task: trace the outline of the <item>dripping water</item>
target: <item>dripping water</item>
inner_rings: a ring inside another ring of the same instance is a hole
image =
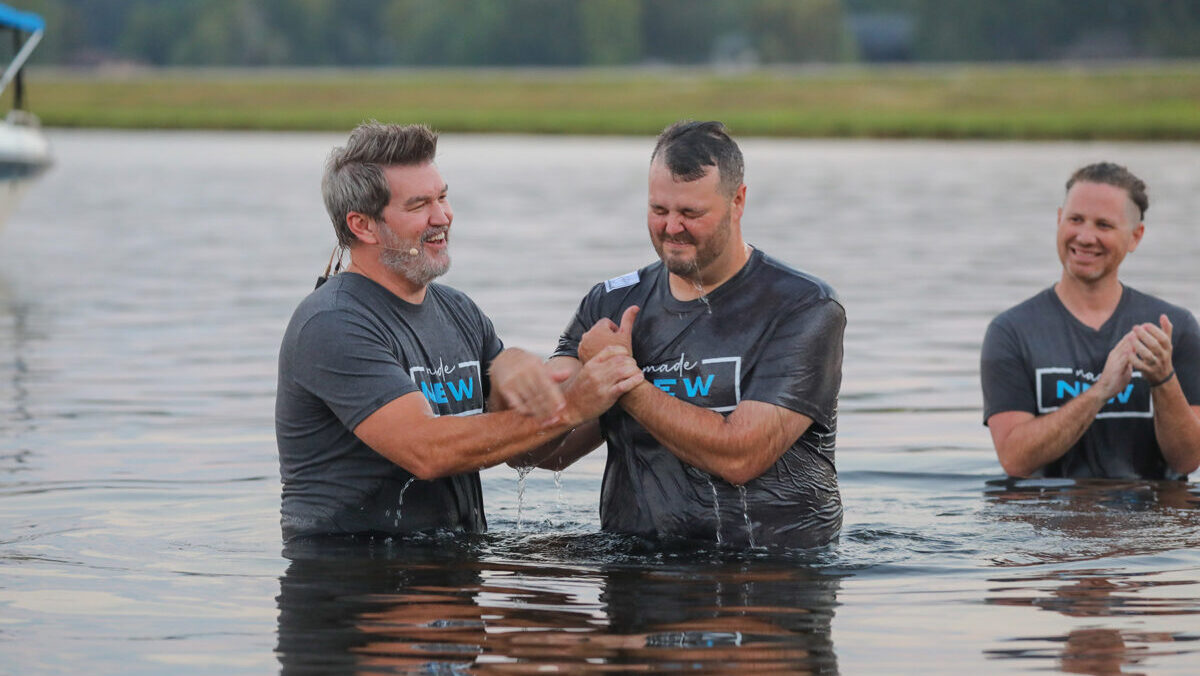
[[[404,484],[399,493],[393,525],[398,527],[400,522],[403,502],[404,498],[404,494],[416,479],[415,477],[410,477]]]
[[[518,499],[517,524],[517,530],[520,531],[522,522],[523,505],[527,476],[532,472],[533,466],[517,467],[518,479],[517,495]]]
[[[721,517],[717,487],[710,477],[708,482],[712,491],[713,497],[713,507],[716,520],[716,541],[718,545],[723,544],[723,539],[721,533]]]
[[[751,519],[748,514],[747,491],[745,485],[738,485],[737,487],[741,499],[742,511],[747,533],[749,545],[753,548],[757,546],[755,542]]]

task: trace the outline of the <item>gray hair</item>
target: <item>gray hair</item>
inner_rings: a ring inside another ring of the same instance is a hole
[[[1075,171],[1066,183],[1066,188],[1068,192],[1077,181],[1105,184],[1125,190],[1130,199],[1139,211],[1139,221],[1143,218],[1149,206],[1149,201],[1144,182],[1123,166],[1108,162],[1101,162],[1088,165]]]
[[[373,121],[362,123],[352,131],[345,146],[334,148],[329,155],[321,185],[324,202],[340,246],[349,247],[358,241],[345,222],[349,213],[358,212],[376,220],[380,219],[392,195],[383,168],[390,166],[413,166],[432,162],[435,157],[438,135],[423,124],[401,126]]]
[[[660,133],[651,157],[651,164],[661,155],[664,163],[673,176],[684,181],[694,181],[704,176],[711,165],[718,168],[719,189],[725,197],[732,199],[744,179],[744,161],[739,147],[729,135],[726,127],[719,121],[698,122],[692,121],[680,121],[669,126]]]

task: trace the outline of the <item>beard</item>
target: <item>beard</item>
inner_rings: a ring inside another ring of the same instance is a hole
[[[385,226],[379,229],[379,235],[382,245],[380,256],[380,262],[391,271],[401,275],[414,285],[424,287],[448,271],[450,264],[450,257],[448,253],[437,255],[427,255],[423,245],[424,239],[445,232],[447,228],[430,228],[420,237],[408,243]],[[414,248],[419,252],[414,256],[408,252]]]
[[[728,244],[730,237],[731,213],[727,210],[709,238],[702,242],[697,242],[696,238],[686,231],[681,232],[673,236],[664,235],[654,239],[653,244],[657,254],[667,268],[669,272],[695,282],[702,282],[702,271],[714,262],[724,251]],[[686,258],[672,256],[664,257],[664,244],[668,242],[692,245],[696,249],[692,258]]]

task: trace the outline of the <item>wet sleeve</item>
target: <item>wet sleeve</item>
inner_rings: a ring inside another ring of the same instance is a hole
[[[505,347],[496,332],[493,324],[489,318],[480,311],[479,315],[482,323],[482,338],[483,356],[481,372],[482,390],[485,401],[490,394],[490,368],[493,361]]]
[[[299,332],[293,365],[295,382],[321,400],[348,429],[353,430],[367,417],[386,404],[399,397],[419,390],[392,349],[376,327],[362,317],[349,312],[331,311],[319,313],[312,317]]]
[[[1180,317],[1172,319],[1174,323],[1173,336],[1174,340],[1172,362],[1186,399],[1191,406],[1200,405],[1200,326],[1192,313],[1186,312]]]
[[[598,321],[598,300],[597,289],[593,288],[582,300],[577,310],[560,336],[556,347],[551,356],[559,356],[578,357],[578,347],[584,333]]]
[[[761,355],[747,375],[746,388],[742,398],[776,405],[804,414],[826,429],[831,429],[835,419],[842,374],[843,337],[846,321],[843,307],[835,300],[824,300],[818,303],[804,307],[779,322],[772,333],[764,338],[765,344]]]
[[[984,410],[983,419],[984,425],[993,414],[1008,411],[1024,411],[1036,415],[1037,409],[1035,386],[1031,379],[1030,371],[1024,359],[1016,333],[1008,323],[997,318],[990,323],[985,335],[981,352],[980,371]]]

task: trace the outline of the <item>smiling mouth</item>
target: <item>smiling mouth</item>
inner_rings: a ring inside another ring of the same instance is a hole
[[[423,241],[432,244],[444,244],[447,240],[447,232],[443,230],[443,231],[437,233],[423,238]]]

